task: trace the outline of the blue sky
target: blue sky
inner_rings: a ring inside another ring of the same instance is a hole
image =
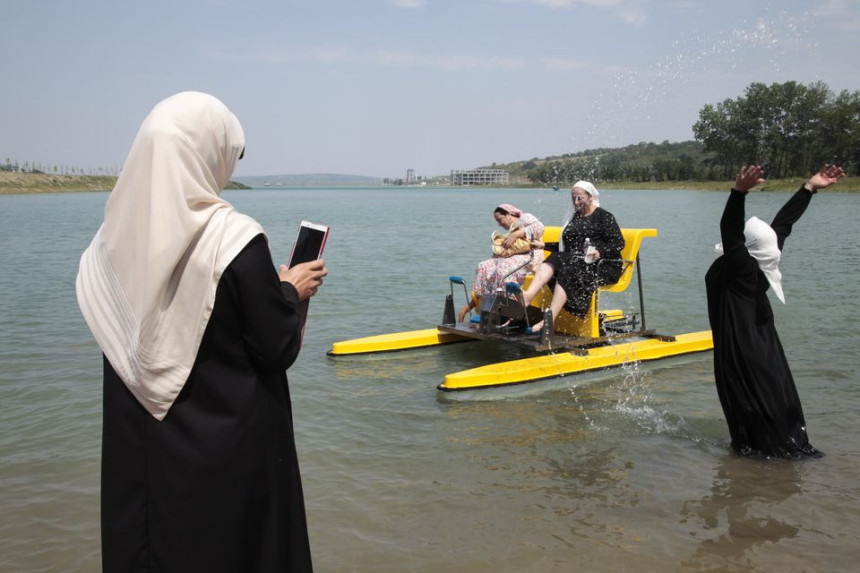
[[[425,177],[479,166],[609,146],[692,139],[691,127],[703,105],[738,97],[751,82],[823,81],[835,91],[860,89],[860,0],[744,0],[186,0],[133,2],[126,0],[0,0],[0,87],[0,158],[93,168],[121,166],[140,123],[155,103],[175,92],[192,89],[216,94],[236,113],[246,131],[247,153],[236,175],[342,173],[401,178],[409,167]]]

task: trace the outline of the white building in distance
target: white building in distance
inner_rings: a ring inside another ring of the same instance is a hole
[[[504,169],[475,169],[471,170],[451,170],[450,183],[453,186],[486,185],[504,185],[509,183],[509,175]]]

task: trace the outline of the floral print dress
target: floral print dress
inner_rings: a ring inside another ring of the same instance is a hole
[[[514,255],[507,257],[495,257],[485,260],[478,264],[473,289],[474,295],[480,297],[493,291],[505,282],[516,282],[522,285],[527,274],[537,269],[543,259],[543,249],[535,249],[534,254],[534,259],[528,264],[530,257],[529,253]],[[520,227],[525,230],[527,240],[539,240],[544,232],[544,225],[533,215],[529,213],[523,213],[519,218]],[[510,276],[506,276],[519,267],[523,267]]]

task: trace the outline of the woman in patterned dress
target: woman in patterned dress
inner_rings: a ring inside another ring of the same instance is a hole
[[[467,314],[478,305],[481,297],[493,291],[502,284],[502,281],[523,284],[526,275],[538,268],[543,259],[543,250],[533,248],[534,258],[530,260],[532,254],[528,252],[506,256],[494,256],[478,264],[470,302],[461,308],[458,319],[463,322]],[[530,243],[541,240],[545,227],[534,215],[524,212],[510,204],[501,204],[493,212],[497,223],[508,232],[501,246],[507,249],[513,246],[518,239],[524,239]]]

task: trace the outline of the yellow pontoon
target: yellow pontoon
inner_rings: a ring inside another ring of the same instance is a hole
[[[553,323],[548,309],[552,292],[545,286],[527,308],[523,303],[522,287],[515,283],[507,283],[479,302],[477,315],[467,323],[456,323],[453,301],[453,285],[460,284],[466,292],[465,282],[460,277],[450,276],[451,292],[446,298],[442,324],[434,328],[380,335],[334,343],[328,355],[339,356],[406,350],[472,340],[481,340],[520,345],[538,352],[540,356],[498,363],[447,375],[437,389],[450,392],[509,386],[575,374],[591,373],[635,362],[647,362],[709,351],[713,346],[710,330],[672,336],[659,334],[646,328],[639,251],[643,239],[657,236],[657,229],[622,229],[626,244],[621,254],[624,269],[618,283],[601,287],[595,293],[585,318],[580,319],[563,310]],[[624,292],[630,285],[636,275],[639,294],[639,313],[626,313],[615,309],[604,310],[599,307],[600,292]],[[547,227],[542,239],[549,244],[559,241],[561,227]],[[546,326],[540,334],[533,334],[529,326],[543,319]],[[528,287],[533,276],[528,275],[524,287]]]

